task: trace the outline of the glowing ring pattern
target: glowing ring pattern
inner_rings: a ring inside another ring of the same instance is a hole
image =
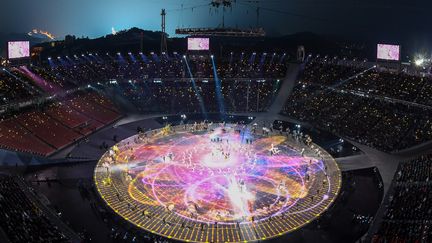
[[[288,233],[314,220],[330,206],[339,192],[341,181],[340,171],[334,159],[326,152],[315,144],[306,145],[297,141],[290,135],[286,136],[278,133],[265,134],[259,129],[255,132],[249,127],[234,125],[195,126],[166,128],[131,137],[120,142],[103,155],[96,167],[94,177],[97,188],[101,196],[112,209],[126,220],[147,231],[176,240],[202,242],[241,242],[267,239]]]

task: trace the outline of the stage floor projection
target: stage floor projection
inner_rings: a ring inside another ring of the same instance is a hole
[[[334,201],[339,191],[341,183],[341,174],[335,160],[324,150],[302,135],[293,135],[250,125],[200,123],[191,125],[169,126],[160,129],[138,134],[122,141],[108,150],[102,157],[96,167],[94,177],[97,188],[104,201],[121,217],[146,231],[173,239],[184,241],[209,242],[238,242],[263,240],[283,235],[305,225],[321,215]]]

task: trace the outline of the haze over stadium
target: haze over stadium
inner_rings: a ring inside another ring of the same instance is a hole
[[[304,242],[343,243],[432,242],[432,191],[430,180],[432,173],[432,69],[430,1],[283,0],[124,0],[84,1],[48,0],[32,1],[17,0],[0,3],[0,242],[159,242]]]

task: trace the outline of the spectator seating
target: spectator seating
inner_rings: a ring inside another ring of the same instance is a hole
[[[69,97],[65,97],[65,101],[57,101],[38,107],[32,108],[28,111],[22,112],[5,118],[0,121],[0,147],[11,150],[22,152],[31,153],[42,156],[47,156],[77,141],[108,124],[113,122],[121,117],[121,115],[109,100],[100,95],[90,91],[91,92],[80,92]],[[111,103],[112,108],[108,108]]]
[[[407,162],[401,163],[395,175],[394,182],[394,188],[390,192],[389,202],[381,224],[378,231],[373,238],[373,243],[396,242],[432,242],[431,226],[432,216],[432,185],[430,182],[430,176],[432,173],[432,155],[428,154]]]
[[[0,209],[0,226],[7,236],[10,242],[16,243],[29,242],[39,243],[54,242],[69,242],[69,239],[59,230],[57,226],[50,222],[49,218],[44,213],[24,192],[15,179],[9,176],[0,175]]]
[[[318,58],[310,61],[306,66],[292,94],[287,101],[282,113],[293,118],[330,131],[341,136],[349,138],[384,151],[396,151],[411,147],[432,139],[432,108],[419,101],[428,96],[423,92],[427,91],[432,79],[391,72],[356,66],[348,66],[336,63],[332,60]]]

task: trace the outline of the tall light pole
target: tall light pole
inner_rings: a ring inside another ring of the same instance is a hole
[[[161,15],[162,19],[161,28],[162,26],[161,41],[161,54],[165,52],[166,54],[167,52],[167,46],[166,29],[166,10],[164,9],[162,9]]]

